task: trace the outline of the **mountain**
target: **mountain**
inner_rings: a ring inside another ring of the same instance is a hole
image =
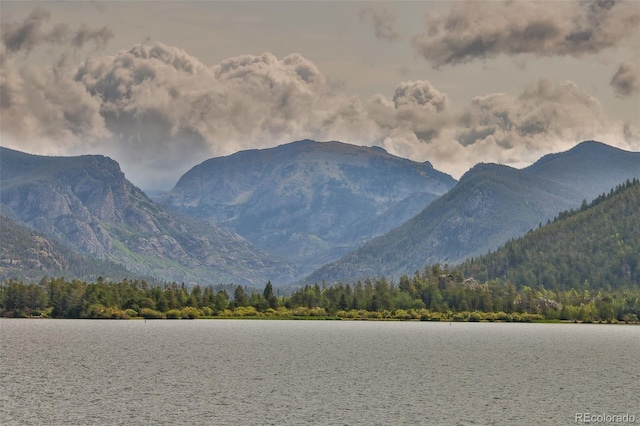
[[[497,279],[510,282],[517,286],[542,287],[553,290],[580,289],[578,290],[640,287],[640,181],[634,180],[619,186],[616,190],[597,198],[590,204],[578,210],[563,213],[553,222],[518,239],[509,241],[496,252],[466,262],[460,266],[462,273],[481,281]]]
[[[507,166],[492,164],[479,164],[464,175],[455,188],[432,203],[417,215],[399,227],[382,236],[375,238],[336,262],[324,266],[307,278],[305,282],[352,280],[385,275],[395,277],[422,269],[426,264],[460,262],[468,257],[486,253],[487,250],[496,248],[509,238],[523,233],[556,214],[559,209],[566,209],[578,202],[579,198],[566,188],[552,182]]]
[[[99,155],[88,155],[77,157],[57,157],[35,156],[1,147],[0,154],[0,199],[3,211],[17,220],[63,243],[78,253],[116,262],[138,274],[155,276],[162,280],[174,280],[189,283],[213,284],[233,282],[250,285],[261,285],[268,280],[287,281],[295,277],[296,271],[290,264],[276,258],[253,246],[240,236],[211,224],[176,215],[155,204],[140,190],[128,181],[115,161]]]
[[[640,152],[629,152],[594,141],[585,141],[565,152],[546,155],[524,170],[536,175],[564,185],[582,194],[584,199],[590,200],[597,195],[609,190],[624,181],[640,176]]]
[[[561,211],[580,206],[582,200],[595,198],[610,181],[602,177],[610,173],[615,177],[640,177],[640,158],[638,153],[625,152],[599,143],[586,142],[567,152],[544,157],[537,163],[523,170],[492,164],[479,164],[466,173],[452,190],[432,203],[416,216],[401,226],[369,242],[335,262],[325,265],[306,278],[303,282],[346,281],[383,275],[395,277],[422,269],[426,264],[441,263],[455,264],[497,248],[511,238],[517,237],[551,219]],[[563,177],[572,176],[567,185],[562,183]],[[615,171],[611,169],[615,163]]]
[[[81,256],[61,243],[6,216],[0,214],[0,282],[9,279],[17,279],[27,282],[36,282],[45,276],[56,277],[76,277],[84,280],[95,281],[99,276],[111,281],[121,280],[125,278],[140,278],[119,264],[86,256]]]
[[[304,140],[268,149],[243,151],[226,157],[212,158],[196,166],[185,174],[171,191],[157,198],[158,202],[184,214],[229,227],[253,243],[271,252],[304,265],[309,268],[337,258],[366,241],[399,225],[420,211],[430,202],[453,187],[455,179],[434,169],[429,162],[419,163],[393,156],[381,148],[360,147],[338,142],[319,142]]]

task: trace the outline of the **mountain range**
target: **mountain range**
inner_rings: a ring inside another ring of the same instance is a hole
[[[296,277],[296,267],[253,246],[237,234],[209,223],[177,215],[155,204],[143,192],[128,181],[115,161],[99,155],[89,155],[77,157],[50,157],[31,155],[3,148],[0,152],[0,199],[3,213],[15,220],[59,241],[79,254],[118,263],[137,274],[156,277],[162,280],[218,284],[233,282],[249,285],[260,285],[268,279],[287,281]]]
[[[551,219],[561,211],[580,206],[582,200],[590,200],[627,179],[640,177],[640,153],[623,151],[598,142],[587,141],[566,152],[548,155],[523,170],[495,164],[479,164],[466,173],[452,190],[429,205],[417,215],[399,227],[382,236],[375,238],[337,261],[327,264],[305,278],[304,283],[346,281],[382,276],[395,277],[418,270],[428,264],[441,263],[457,264],[468,258],[480,255],[496,249],[509,239],[517,237]]]
[[[488,252],[546,222],[564,210],[577,207],[629,178],[640,177],[640,153],[623,151],[597,142],[583,142],[567,152],[548,155],[522,170],[495,164],[478,164],[457,181],[433,168],[429,162],[419,163],[396,157],[379,148],[359,147],[338,142],[317,142],[305,140],[263,150],[252,150],[207,160],[186,173],[171,191],[150,198],[126,179],[115,160],[95,154],[76,157],[47,157],[0,148],[0,200],[2,227],[1,279],[29,270],[28,276],[47,271],[89,277],[97,273],[91,264],[96,258],[115,278],[127,274],[177,282],[208,284],[232,283],[261,287],[269,279],[279,286],[296,282],[347,281],[384,275],[394,278],[437,262],[455,264]]]

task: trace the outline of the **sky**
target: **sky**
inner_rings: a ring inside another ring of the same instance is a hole
[[[425,2],[261,1],[16,2],[3,0],[0,4],[0,145],[30,153],[45,155],[103,154],[117,160],[130,181],[145,190],[169,190],[183,173],[206,159],[248,149],[271,147],[301,139],[336,140],[357,145],[380,146],[392,154],[422,162],[430,161],[434,167],[457,178],[478,162],[494,162],[522,168],[548,153],[567,150],[583,140],[597,140],[628,150],[640,151],[640,1],[429,1]]]

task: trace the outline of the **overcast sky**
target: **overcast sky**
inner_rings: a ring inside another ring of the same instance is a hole
[[[594,139],[629,150],[640,151],[640,1],[344,2],[330,1],[302,2],[15,2],[1,1],[0,83],[1,145],[31,153],[51,155],[105,154],[119,162],[128,178],[143,189],[170,189],[185,171],[208,158],[247,149],[270,147],[300,139],[337,140],[358,145],[379,145],[393,154],[430,163],[457,178],[477,162],[497,162],[521,168],[547,153],[565,150],[584,140]]]

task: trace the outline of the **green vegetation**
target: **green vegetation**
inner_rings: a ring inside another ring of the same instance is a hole
[[[431,203],[417,215],[391,231],[367,242],[359,248],[336,261],[322,267],[305,279],[306,283],[343,280],[352,281],[383,276],[396,276],[422,268],[425,264],[444,263],[459,263],[471,256],[477,256],[496,249],[508,239],[526,233],[531,227],[556,215],[558,211],[578,205],[583,197],[558,184],[526,172],[495,164],[479,164],[462,177],[456,187]]]
[[[587,290],[635,288],[640,287],[640,181],[635,179],[618,186],[607,195],[601,195],[588,205],[585,201],[580,209],[563,212],[552,222],[516,240],[511,240],[495,252],[466,262],[459,267],[463,275],[471,276],[480,281],[495,280],[512,283],[517,287],[526,286],[556,290],[575,289],[579,291]]]
[[[15,280],[5,281],[0,287],[0,315],[7,317],[29,317],[117,319],[136,318],[154,319],[239,318],[420,320],[427,321],[496,321],[519,322],[544,321],[617,322],[637,323],[640,315],[640,290],[591,291],[535,289],[525,286],[518,290],[511,284],[503,284],[493,281],[481,284],[471,278],[465,279],[458,270],[451,270],[446,266],[435,265],[411,277],[403,275],[397,285],[388,282],[384,277],[374,281],[357,282],[353,285],[336,284],[332,286],[308,285],[287,296],[277,297],[269,281],[262,292],[256,291],[249,293],[241,286],[236,286],[231,301],[227,291],[195,286],[190,289],[176,283],[153,287],[142,281],[109,283],[99,279],[94,284],[76,280],[68,281],[63,278],[41,280],[38,284],[26,284]]]

